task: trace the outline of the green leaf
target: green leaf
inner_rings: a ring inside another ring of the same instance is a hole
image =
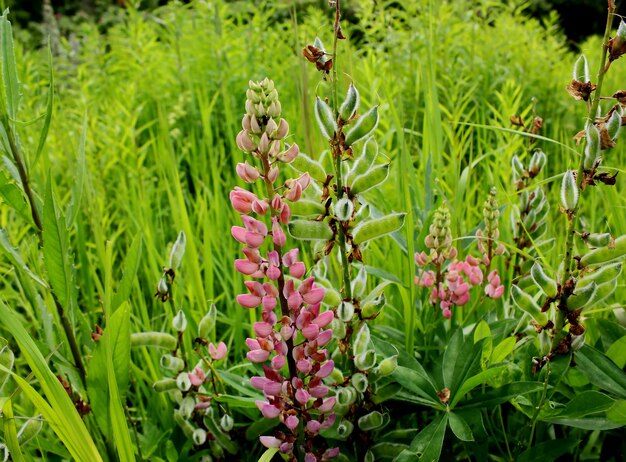
[[[491,364],[496,364],[502,362],[513,352],[517,339],[513,336],[505,339],[500,342],[493,350],[491,357]]]
[[[607,351],[606,356],[614,362],[618,367],[623,369],[626,365],[626,336],[622,336],[619,340],[615,341]]]
[[[462,441],[474,441],[474,437],[470,427],[463,417],[455,413],[451,412],[449,415],[449,425],[453,433]]]
[[[458,329],[452,337],[444,353],[442,370],[443,374],[444,386],[450,390],[453,397],[459,386],[472,374],[478,372],[480,359],[482,355],[482,344],[484,340],[480,340],[476,343],[470,340],[466,340],[463,335],[462,329]]]
[[[142,244],[142,238],[140,234],[137,234],[133,240],[127,254],[123,265],[124,269],[123,276],[118,286],[118,289],[113,298],[111,306],[111,312],[115,312],[120,305],[129,298],[132,288],[134,282],[139,268],[143,245]]]
[[[135,461],[134,451],[127,420],[123,409],[124,395],[128,389],[128,379],[130,355],[130,311],[127,305],[113,314],[108,322],[105,333],[101,339],[105,346],[106,354],[106,370],[109,395],[109,409],[113,439],[121,462]]]
[[[258,460],[258,462],[271,462],[272,459],[277,452],[278,452],[278,448],[268,448],[262,455]]]
[[[613,422],[608,419],[605,413],[614,405],[615,400],[604,394],[593,390],[588,390],[578,394],[563,408],[548,413],[541,416],[541,420],[574,427],[591,430],[604,430],[618,427],[621,425]]]
[[[48,134],[54,107],[54,78],[51,47],[49,41],[47,49],[49,73],[49,83],[45,117],[43,126],[41,131],[37,148],[32,165],[36,164],[43,150]]]
[[[69,230],[74,225],[79,212],[84,190],[84,182],[86,171],[85,146],[86,142],[86,137],[87,121],[86,116],[83,119],[83,125],[79,142],[78,155],[75,170],[75,180],[73,183],[72,198],[67,216],[66,226]]]
[[[474,331],[474,344],[484,339],[482,344],[481,361],[481,367],[484,369],[487,365],[490,357],[492,353],[492,347],[493,343],[492,334],[489,325],[483,320],[481,320],[476,327]]]
[[[53,192],[51,179],[49,177],[44,201],[43,222],[43,250],[44,262],[48,273],[48,277],[53,290],[61,306],[65,309],[69,309],[71,305],[71,290],[73,283],[73,269],[70,260],[69,238],[65,226],[65,221],[62,215],[57,213],[57,207]]]
[[[0,248],[2,248],[11,263],[15,267],[22,271],[35,281],[39,285],[44,288],[48,288],[47,284],[33,272],[30,269],[23,260],[19,252],[10,243],[6,230],[2,229],[0,232]]]
[[[622,426],[626,425],[626,400],[617,400],[613,405],[607,412],[608,419]]]
[[[501,387],[489,390],[464,402],[459,408],[467,409],[472,408],[489,408],[508,401],[518,396],[541,390],[544,385],[540,382],[515,382]]]
[[[7,19],[8,13],[8,8],[0,18],[0,41],[2,61],[2,78],[4,86],[4,100],[9,118],[15,120],[20,97],[19,84],[17,73],[11,24]]]
[[[4,303],[0,300],[0,316],[7,331],[11,332],[19,347],[23,357],[29,365],[44,392],[48,402],[22,378],[12,373],[13,377],[25,394],[35,405],[68,450],[74,459],[95,462],[102,461],[94,442],[66,391],[54,374],[49,368],[45,359],[18,319]]]
[[[255,409],[257,408],[256,403],[257,400],[262,399],[262,396],[254,397],[245,397],[229,395],[218,395],[213,400],[225,404],[232,408],[244,408]]]
[[[3,439],[10,453],[12,462],[26,462],[20,448],[17,435],[17,431],[14,418],[11,399],[7,399],[2,406],[2,410],[4,425],[4,432]]]
[[[580,443],[579,439],[575,437],[564,439],[560,439],[545,441],[536,445],[519,455],[516,462],[533,462],[539,460],[555,460],[559,457],[571,451]]]
[[[461,386],[458,391],[454,392],[452,400],[450,404],[450,408],[454,408],[457,403],[470,391],[479,385],[487,383],[490,380],[504,372],[508,368],[505,366],[500,366],[498,367],[494,367],[481,372],[467,379]]]
[[[441,407],[441,402],[436,395],[437,391],[429,377],[417,371],[398,365],[392,375],[395,380],[404,388],[422,397],[434,407]]]
[[[442,414],[438,416],[413,439],[408,450],[403,451],[399,456],[394,459],[394,462],[405,462],[417,460],[422,460],[426,462],[438,461],[442,450],[443,442],[448,421],[448,414]]]
[[[6,204],[16,211],[18,215],[22,217],[27,223],[32,224],[32,217],[30,212],[30,208],[27,202],[22,190],[12,179],[8,177],[4,171],[0,171],[0,196]]]
[[[626,373],[621,369],[605,355],[591,346],[585,345],[582,349],[577,352],[575,357],[578,368],[587,376],[591,383],[616,395],[621,398],[626,398]]]
[[[11,371],[13,367],[14,363],[14,355],[12,351],[9,347],[7,340],[1,337],[0,338],[0,363],[3,367],[9,371]],[[9,377],[9,373],[0,372],[0,392]]]

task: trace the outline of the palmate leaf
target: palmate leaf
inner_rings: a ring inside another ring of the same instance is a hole
[[[447,413],[443,413],[438,416],[413,439],[408,449],[403,450],[392,462],[406,462],[418,460],[428,462],[438,461],[441,453],[442,448],[449,417]]]
[[[6,330],[11,333],[16,341],[22,354],[38,381],[46,398],[45,399],[25,380],[15,374],[11,374],[25,394],[33,403],[46,420],[70,453],[74,459],[95,462],[102,461],[95,444],[66,391],[54,374],[49,368],[46,361],[33,340],[26,331],[19,320],[4,303],[0,300],[0,318]]]
[[[622,398],[626,399],[626,373],[601,352],[590,346],[586,345],[574,355],[578,367],[587,377],[591,383]]]

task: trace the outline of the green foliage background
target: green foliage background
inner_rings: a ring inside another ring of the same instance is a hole
[[[49,174],[63,210],[69,202],[81,166],[78,153],[84,119],[86,123],[84,194],[71,235],[77,305],[69,313],[86,353],[95,349],[89,333],[102,322],[108,270],[116,281],[122,277],[122,264],[135,236],[142,235],[144,249],[129,299],[131,332],[169,330],[173,310],[152,297],[169,249],[181,229],[187,234],[187,250],[177,282],[176,302],[186,312],[192,330],[214,300],[218,308],[217,338],[229,344],[229,365],[237,372],[256,314],[237,305],[234,297],[245,289],[232,263],[239,250],[229,231],[238,220],[228,201],[228,192],[237,182],[234,165],[244,160],[234,141],[240,125],[247,82],[268,77],[275,80],[294,141],[315,158],[325,148],[312,114],[315,95],[326,85],[302,57],[301,49],[318,35],[326,44],[331,42],[330,12],[316,6],[300,9],[295,17],[286,5],[272,1],[236,2],[217,1],[165,6],[149,12],[120,9],[104,35],[93,22],[80,22],[69,37],[61,37],[54,57],[55,101],[49,137],[39,162],[31,168],[34,183],[43,196]],[[537,114],[544,118],[543,135],[568,144],[583,125],[585,112],[565,92],[574,59],[554,14],[542,23],[523,14],[523,9],[513,3],[481,1],[469,9],[464,2],[414,1],[397,8],[385,8],[385,2],[357,2],[349,5],[358,21],[345,27],[346,36],[357,38],[341,44],[338,59],[343,89],[354,79],[360,91],[364,108],[380,102],[379,145],[392,162],[391,178],[367,198],[386,211],[412,211],[415,226],[394,239],[388,237],[367,249],[365,262],[393,274],[402,284],[388,295],[389,305],[375,323],[390,338],[404,344],[404,292],[412,290],[413,260],[402,247],[412,239],[417,250],[423,250],[423,228],[430,211],[446,197],[452,210],[454,237],[472,236],[482,217],[481,205],[493,184],[503,209],[501,239],[512,243],[510,209],[517,200],[509,166],[512,155],[527,156],[523,137],[483,126],[510,127],[509,117],[517,113],[530,120],[534,97]],[[158,352],[143,350],[133,353],[126,412],[140,424],[143,457],[172,455],[184,442],[172,418],[172,403],[150,387],[160,376]],[[61,344],[51,300],[28,287],[8,259],[0,258],[0,292],[5,303],[19,314],[45,356],[69,357],[67,346]],[[46,50],[23,46],[30,38],[25,31],[17,32],[17,58],[22,97],[20,137],[27,158],[36,151],[49,78]],[[615,188],[598,188],[586,199],[580,214],[586,228],[620,235],[626,232],[624,185],[620,180]],[[549,160],[543,181],[553,193],[550,232],[554,249],[563,249],[565,218],[558,211],[559,173],[578,164],[576,156],[558,144],[540,143]],[[587,343],[605,350],[626,333],[623,318],[617,324],[613,309],[622,306],[624,281],[607,307],[589,313]],[[43,266],[32,227],[5,204],[0,204],[0,225],[28,264],[41,274]],[[454,316],[469,325],[492,313],[511,313],[507,302],[481,306],[470,317],[460,308]],[[442,351],[443,344],[422,324],[414,341],[419,352]],[[63,456],[66,450],[49,433],[30,444]],[[594,37],[582,46],[595,70],[600,41]],[[624,143],[608,153],[606,165],[624,165]],[[570,450],[598,456],[601,447],[592,442]],[[619,73],[614,71],[605,87],[608,95],[620,88]],[[555,269],[562,257],[555,251],[543,256]],[[31,404],[19,402],[16,413],[33,414]],[[522,351],[516,360],[526,369],[531,356]],[[414,171],[400,169],[402,155],[409,159]],[[548,440],[549,425],[545,425],[539,439]],[[70,367],[61,367],[61,371],[76,379]],[[459,241],[462,251],[471,240]]]

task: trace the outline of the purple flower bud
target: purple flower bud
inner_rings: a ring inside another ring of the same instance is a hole
[[[307,453],[305,456],[304,461],[307,462],[317,462],[318,459],[317,458],[314,454],[310,453]]]
[[[251,362],[256,363],[261,363],[265,362],[269,358],[270,352],[265,350],[252,350],[246,354],[246,356]]]
[[[266,447],[267,448],[277,448],[281,447],[282,442],[278,439],[274,437],[268,436],[260,436],[259,439],[262,445]]]
[[[325,363],[325,364],[321,366],[318,372],[316,373],[316,377],[324,378],[328,376],[333,371],[334,367],[334,360],[330,360]]]
[[[326,397],[329,391],[329,388],[323,385],[318,385],[318,386],[310,388],[309,391],[310,395],[315,398],[321,398]]]
[[[295,396],[296,399],[299,403],[304,405],[307,404],[310,398],[310,393],[305,390],[301,388],[296,391]]]
[[[306,430],[315,435],[316,434],[320,431],[321,425],[319,421],[315,420],[310,420],[308,423],[307,421]]]
[[[321,429],[327,429],[333,426],[336,420],[336,414],[334,413],[330,413],[322,423],[321,425]]]
[[[280,409],[273,405],[272,405],[265,401],[257,400],[255,403],[257,407],[261,412],[265,418],[271,419],[279,416],[281,412]]]
[[[282,383],[277,382],[273,381],[268,381],[265,385],[263,389],[264,394],[268,396],[276,396],[280,394],[282,390]]]
[[[333,331],[330,329],[320,332],[316,340],[318,344],[318,346],[324,346],[332,339]]]
[[[255,322],[253,328],[254,326],[254,331],[257,336],[262,337],[268,337],[273,331],[273,326],[268,323],[264,322]]]
[[[264,387],[270,380],[265,377],[255,376],[253,376],[250,380],[250,384],[256,389],[263,391]]]
[[[295,429],[296,429],[299,423],[299,419],[294,415],[289,415],[285,420],[285,424],[289,429],[293,431]]]
[[[318,411],[321,413],[326,413],[332,410],[335,405],[336,401],[336,397],[331,397],[326,399],[325,399],[322,404],[318,407]]]
[[[299,372],[304,373],[302,374],[307,374],[311,371],[312,367],[310,360],[305,359],[301,359],[303,360],[298,361],[296,365]]]
[[[302,335],[308,340],[313,340],[318,336],[320,328],[315,324],[311,323],[302,329]]]

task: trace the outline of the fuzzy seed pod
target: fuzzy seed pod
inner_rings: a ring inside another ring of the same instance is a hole
[[[386,180],[389,173],[389,164],[384,164],[380,165],[376,165],[372,167],[367,171],[360,175],[354,178],[350,187],[350,193],[353,195],[361,194],[377,186]]]
[[[547,275],[544,271],[543,267],[536,261],[531,268],[531,276],[536,285],[542,290],[547,297],[552,298],[556,297],[558,290],[557,284],[555,280]]]
[[[568,310],[572,311],[584,308],[586,305],[590,304],[595,296],[597,288],[597,284],[593,282],[581,288],[576,287],[574,294],[570,296],[567,300],[567,306]]]
[[[511,294],[514,304],[519,308],[533,317],[533,318],[539,325],[544,326],[548,321],[548,317],[546,313],[541,312],[541,308],[537,304],[532,297],[518,287],[514,285],[511,288]]]
[[[333,238],[333,232],[327,223],[314,221],[302,220],[294,220],[288,224],[288,229],[291,236],[300,240],[329,240]]]
[[[357,244],[361,244],[369,240],[377,238],[396,231],[401,228],[404,224],[406,213],[395,213],[389,215],[363,222],[356,226],[353,232],[353,242]]]
[[[595,125],[591,123],[587,125],[586,132],[586,144],[584,154],[584,167],[586,170],[590,170],[600,155],[601,148],[600,137],[600,133],[598,129]]]
[[[315,105],[315,113],[318,124],[323,136],[328,140],[332,139],[337,130],[337,125],[332,110],[321,98],[317,97]]]
[[[359,103],[359,94],[357,90],[352,83],[351,83],[348,89],[346,97],[339,110],[340,116],[344,121],[349,121],[354,115],[358,109]]]
[[[368,414],[359,418],[358,421],[358,427],[363,431],[369,431],[374,430],[382,426],[384,421],[383,416],[384,415],[377,411],[373,411]]]
[[[147,346],[163,348],[169,350],[175,350],[177,345],[177,339],[173,336],[169,334],[160,332],[140,332],[131,334],[131,347]]]
[[[574,65],[573,72],[573,80],[585,83],[590,81],[590,75],[589,68],[586,56],[582,54],[577,60]]]
[[[379,119],[378,112],[378,106],[374,106],[367,112],[361,116],[359,118],[351,129],[346,133],[345,142],[348,147],[369,135],[376,127]]]
[[[593,250],[583,256],[580,261],[580,265],[581,267],[609,262],[619,258],[626,254],[626,235],[623,235],[615,239],[614,246],[612,247],[604,247]]]
[[[564,175],[561,188],[561,202],[564,209],[568,211],[575,211],[577,204],[579,195],[579,191],[573,174],[571,170],[568,170]]]

